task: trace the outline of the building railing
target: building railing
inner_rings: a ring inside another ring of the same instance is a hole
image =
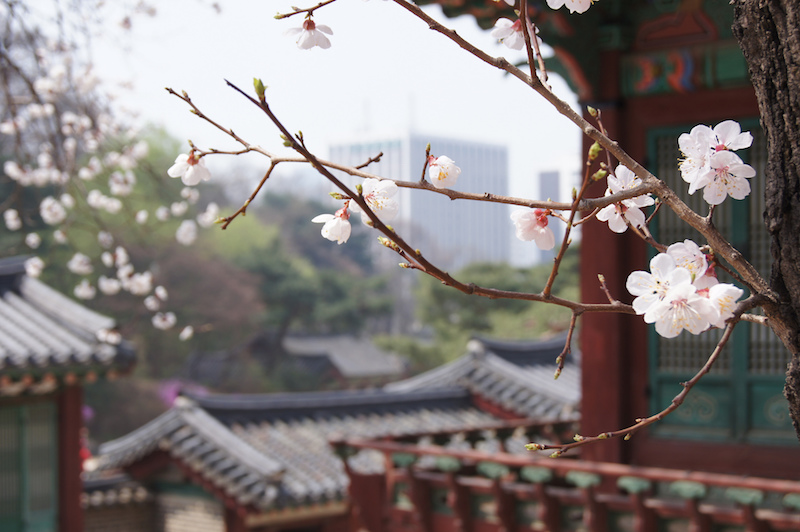
[[[634,531],[640,532],[689,530],[698,532],[800,530],[800,482],[793,481],[584,461],[565,457],[554,459],[528,454],[493,453],[387,440],[371,441],[350,439],[332,442],[341,456],[347,457],[363,450],[382,453],[385,461],[384,475],[366,475],[347,468],[351,481],[351,499],[355,516],[369,532],[450,532],[589,531],[593,532]]]

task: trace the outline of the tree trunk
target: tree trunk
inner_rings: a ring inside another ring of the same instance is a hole
[[[796,0],[735,0],[735,17],[733,30],[748,63],[761,114],[761,123],[767,137],[768,159],[766,174],[766,210],[764,214],[765,223],[772,239],[771,252],[774,261],[771,274],[770,285],[779,298],[779,304],[765,308],[772,327],[792,354],[787,373],[785,392],[795,430],[800,440],[800,335],[800,220],[800,3]]]

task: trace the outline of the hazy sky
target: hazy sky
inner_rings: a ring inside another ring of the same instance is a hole
[[[521,83],[471,56],[393,3],[379,0],[341,0],[317,12],[315,21],[333,28],[331,49],[299,50],[285,31],[302,23],[302,16],[276,21],[273,15],[293,4],[307,5],[297,0],[223,1],[221,15],[198,0],[158,2],[156,18],[137,18],[130,33],[109,26],[108,37],[96,43],[95,56],[99,74],[107,79],[133,82],[135,90],[124,98],[124,104],[141,112],[145,119],[163,124],[180,139],[190,138],[201,147],[234,148],[235,144],[192,115],[181,101],[168,95],[163,87],[185,90],[206,113],[255,144],[274,149],[280,144],[275,127],[223,83],[225,78],[250,91],[254,75],[268,85],[267,96],[272,108],[291,131],[302,130],[309,147],[326,156],[329,142],[367,132],[400,131],[412,127],[416,132],[508,145],[510,152],[512,194],[532,195],[532,178],[545,169],[577,169],[578,130]],[[499,44],[470,18],[447,19],[435,5],[426,11],[493,55],[501,55],[513,62],[522,59],[522,54]],[[574,97],[557,78],[554,82],[555,91],[574,105]],[[230,161],[208,163],[214,168],[224,168]],[[464,168],[462,178],[469,179],[469,169]]]

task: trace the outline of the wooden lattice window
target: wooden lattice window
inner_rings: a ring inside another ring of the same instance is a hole
[[[782,395],[784,373],[790,356],[775,335],[765,326],[742,322],[736,329],[733,337],[713,369],[694,390],[681,408],[655,429],[657,434],[665,436],[770,443],[792,443],[794,438],[785,400]],[[742,121],[743,129],[753,132],[754,142],[752,148],[736,153],[756,169],[757,175],[751,181],[752,194],[745,201],[727,199],[714,212],[715,225],[768,280],[770,268],[769,238],[763,223],[766,150],[765,137],[756,120]],[[692,376],[703,364],[721,336],[721,330],[710,331],[697,336],[684,332],[676,339],[665,339],[650,331],[650,379],[653,409],[663,409],[680,390],[680,382]],[[680,133],[690,131],[692,124],[685,127],[653,130],[648,135],[650,169],[676,191],[679,197],[698,213],[705,215],[709,208],[700,190],[690,197],[687,184],[681,179],[678,164],[680,157],[677,140]],[[658,240],[667,245],[689,238],[701,245],[706,244],[697,232],[684,224],[673,213],[664,208],[658,215],[653,228]],[[717,270],[721,281],[733,282],[723,271]]]

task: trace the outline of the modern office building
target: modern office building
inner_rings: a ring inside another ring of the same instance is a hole
[[[514,236],[508,206],[479,201],[451,200],[446,196],[428,191],[401,188],[399,193],[400,215],[392,224],[405,239],[436,264],[447,270],[454,271],[474,262],[508,262],[510,257],[510,238],[498,238],[498,234]],[[359,165],[383,152],[380,162],[369,165],[367,172],[402,181],[418,181],[422,175],[427,143],[431,144],[431,154],[435,156],[447,155],[463,170],[454,189],[466,192],[508,194],[508,156],[506,147],[476,142],[425,136],[413,133],[391,136],[371,136],[367,139],[337,144],[330,148],[329,160],[350,165]],[[390,257],[392,263],[396,263],[396,257]]]

